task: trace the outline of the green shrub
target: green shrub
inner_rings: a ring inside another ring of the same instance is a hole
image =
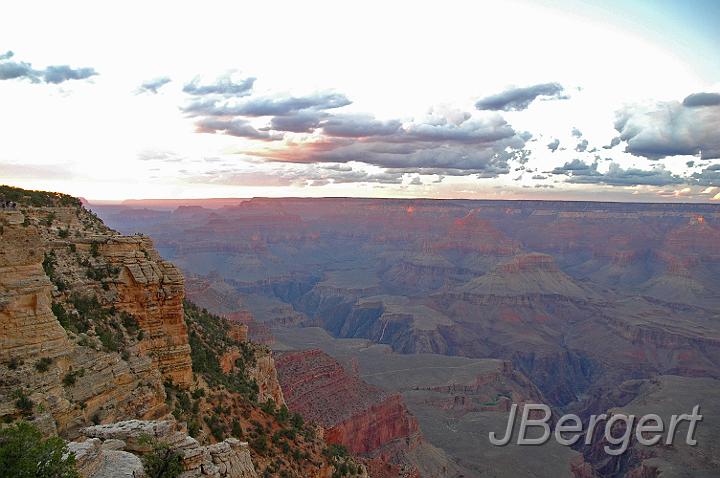
[[[72,371],[67,373],[63,378],[63,384],[66,386],[74,386],[77,380],[77,377],[83,377],[85,373],[85,369],[84,368],[77,371]]]
[[[296,431],[298,431],[304,427],[304,420],[302,416],[298,413],[293,413],[290,420],[293,427]]]
[[[196,420],[192,420],[188,422],[188,433],[191,437],[195,438],[199,436],[200,429],[200,425]]]
[[[50,369],[49,368],[52,363],[52,359],[48,358],[49,357],[44,357],[39,360],[39,361],[35,363],[35,369],[39,372],[46,372]]]
[[[62,304],[58,303],[52,303],[51,308],[53,313],[63,327],[63,328],[68,329],[70,326],[70,320],[68,316],[67,312]]]
[[[170,449],[167,444],[157,442],[152,440],[148,440],[153,448],[150,452],[143,455],[142,460],[145,473],[148,478],[176,478],[183,472],[182,461],[182,457],[176,452]]]
[[[349,453],[346,447],[342,445],[336,444],[332,444],[323,450],[323,454],[327,457],[333,459],[337,459],[341,458],[344,459],[348,457]]]
[[[243,437],[243,432],[242,427],[240,423],[237,419],[233,419],[231,427],[231,432],[232,436],[239,439]]]
[[[34,403],[22,390],[18,390],[15,394],[16,398],[17,398],[15,404],[18,410],[24,415],[28,415],[32,413],[34,407]]]
[[[278,410],[276,414],[276,417],[279,423],[283,424],[287,422],[289,418],[289,411],[286,405],[284,403]]]
[[[50,227],[55,219],[56,215],[54,212],[50,212],[46,217],[44,221],[43,222],[46,226]]]
[[[258,454],[263,455],[268,451],[268,442],[266,434],[261,434],[249,443],[250,445]]]
[[[69,228],[64,228],[66,229],[59,229],[58,232],[58,236],[61,238],[67,238],[69,235]]]
[[[268,398],[262,405],[261,403],[261,408],[264,412],[269,414],[274,416],[276,412],[276,408],[274,399],[270,398]]]
[[[50,252],[44,254],[44,258],[42,264],[42,266],[46,275],[51,278],[54,276],[55,268],[57,264],[56,256],[53,250]]]
[[[68,453],[68,448],[65,442],[57,436],[43,439],[41,432],[35,427],[25,422],[21,422],[0,431],[0,475],[9,477],[26,478],[79,478],[75,465],[75,455]]]
[[[103,326],[99,326],[101,327],[96,327],[96,332],[101,343],[106,350],[112,352],[117,352],[120,348],[123,341],[123,336],[121,332],[114,332]]]

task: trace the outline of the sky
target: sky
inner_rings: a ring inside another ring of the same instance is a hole
[[[363,1],[102,2],[18,1],[4,5],[0,42],[0,183],[69,193],[89,199],[332,196],[720,202],[720,13],[720,2],[714,0],[496,1]]]

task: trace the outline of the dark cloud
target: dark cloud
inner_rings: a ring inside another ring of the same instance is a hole
[[[547,83],[535,85],[529,87],[509,89],[501,93],[486,97],[477,101],[475,106],[478,110],[513,111],[524,110],[537,98],[543,96],[550,97],[558,99],[562,98],[563,87],[557,83]]]
[[[195,122],[197,132],[202,133],[219,133],[237,137],[241,137],[266,141],[270,141],[282,139],[282,134],[277,134],[266,131],[261,131],[252,126],[248,121],[240,118],[231,119],[213,118],[202,118]]]
[[[285,116],[274,116],[271,120],[269,129],[279,131],[283,131],[299,133],[310,133],[320,126],[320,122],[323,118],[328,116],[327,113],[314,111],[304,111],[293,115]]]
[[[560,144],[560,143],[559,139],[554,139],[554,140],[547,144],[548,149],[549,149],[553,152],[555,152],[558,148]]]
[[[698,184],[704,186],[720,186],[720,164],[715,164],[706,168],[699,173],[692,173],[691,178]]]
[[[168,77],[159,77],[143,82],[138,88],[137,93],[150,93],[157,94],[159,89],[170,82],[172,80]]]
[[[335,137],[358,138],[374,136],[387,136],[397,134],[403,124],[399,120],[380,121],[370,116],[354,115],[356,116],[334,116],[322,123],[323,134]]]
[[[331,92],[323,92],[310,95],[297,97],[252,97],[246,100],[237,102],[224,100],[218,100],[214,98],[203,98],[195,100],[182,110],[193,116],[245,116],[249,117],[280,116],[295,114],[301,111],[310,110],[322,110],[339,108],[352,103],[342,94]]]
[[[576,184],[602,184],[614,186],[631,186],[644,185],[661,186],[685,183],[686,179],[674,175],[669,171],[660,167],[649,170],[645,170],[634,168],[623,169],[616,163],[611,163],[606,173],[598,172],[598,162],[589,165],[576,159],[561,167],[555,168],[551,173],[569,176],[566,182]]]
[[[704,159],[720,159],[720,105],[701,108],[687,107],[678,102],[666,102],[662,103],[628,106],[617,114],[615,128],[620,134],[620,138],[627,142],[626,152],[653,159],[671,156],[686,155],[699,155]]]
[[[200,84],[200,79],[196,78],[182,88],[185,93],[199,96],[204,95],[217,95],[239,97],[247,96],[251,94],[256,78],[250,77],[237,82],[233,81],[229,76],[218,78],[215,83],[203,85]]]
[[[622,140],[621,139],[620,137],[613,137],[609,145],[607,145],[603,146],[603,149],[611,149],[620,144]]]
[[[702,92],[689,95],[683,101],[683,106],[692,108],[692,107],[715,106],[720,105],[720,93],[710,93]]]
[[[290,144],[287,149],[268,151],[246,151],[246,153],[263,158],[267,161],[294,163],[339,163],[360,162],[381,167],[392,173],[418,173],[448,176],[476,175],[480,177],[493,177],[510,172],[510,160],[521,164],[527,160],[527,151],[522,150],[526,142],[499,114],[492,114],[479,118],[467,118],[452,111],[451,119],[443,118],[435,114],[416,122],[402,123],[398,120],[381,121],[369,116],[350,115],[344,116],[329,116],[320,123],[323,133],[323,141]]]
[[[502,117],[497,114],[487,118],[467,120],[458,126],[451,124],[443,124],[413,123],[406,126],[400,136],[403,141],[411,140],[437,142],[448,142],[453,143],[476,144],[490,143],[510,138],[517,137],[519,143],[524,141]]]
[[[25,79],[33,83],[41,83],[58,84],[70,80],[79,80],[89,78],[98,74],[93,68],[73,68],[67,65],[57,65],[49,66],[44,69],[34,69],[30,63],[22,62],[9,61],[14,55],[12,50],[0,55],[0,80]]]
[[[597,162],[590,165],[578,159],[574,159],[571,161],[566,163],[562,166],[557,167],[550,171],[550,174],[575,175],[589,176],[601,174],[597,172]]]
[[[250,152],[271,161],[305,163],[337,163],[360,162],[381,167],[392,173],[416,173],[452,176],[478,175],[482,177],[494,177],[510,172],[509,161],[516,159],[516,154],[507,152],[509,141],[502,141],[484,146],[458,144],[448,145],[420,142],[400,144],[396,143],[352,141],[338,139],[319,144],[313,143],[283,151],[263,152]]]

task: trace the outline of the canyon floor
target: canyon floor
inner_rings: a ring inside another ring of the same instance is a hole
[[[720,357],[720,209],[717,205],[517,201],[451,201],[351,199],[252,199],[236,205],[212,208],[194,205],[167,209],[129,205],[93,207],[108,225],[125,233],[141,232],[151,236],[161,254],[185,273],[187,296],[204,308],[248,325],[251,339],[272,345],[289,406],[321,414],[332,404],[326,425],[337,440],[378,462],[375,476],[385,472],[424,476],[560,476],[593,477],[718,476],[720,463],[713,439],[720,429],[716,410]],[[602,436],[591,446],[492,447],[487,440],[488,431],[503,431],[511,403],[547,403],[556,412],[575,412],[585,420],[592,414],[624,410],[648,413],[688,413],[696,403],[706,415],[698,430],[698,446],[645,447],[635,443],[619,458],[602,453]],[[316,378],[303,361],[316,362],[326,375]]]

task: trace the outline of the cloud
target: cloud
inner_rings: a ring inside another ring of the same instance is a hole
[[[476,144],[489,143],[517,136],[512,127],[499,115],[495,114],[489,117],[468,120],[459,125],[451,124],[412,123],[404,127],[404,132],[400,137],[405,141],[409,140],[443,142],[451,142],[469,144]],[[518,142],[525,142],[518,137]]]
[[[157,94],[159,89],[163,86],[172,81],[169,77],[159,77],[144,82],[139,86],[137,90],[137,94],[146,93],[150,93]]]
[[[93,68],[73,68],[67,65],[51,65],[44,69],[34,69],[30,63],[24,62],[9,61],[14,55],[12,50],[0,55],[0,80],[26,79],[33,83],[39,83],[58,84],[70,80],[79,80],[89,78],[98,74]]]
[[[683,100],[683,106],[687,107],[691,107],[716,106],[720,105],[720,93],[708,93],[702,92],[700,93],[695,93],[688,96]]]
[[[573,127],[571,134],[575,137],[579,138],[582,137],[582,133],[578,128],[574,127]]]
[[[700,172],[693,173],[691,177],[698,185],[705,186],[713,187],[720,186],[720,164],[714,164],[709,166]]]
[[[620,144],[622,140],[621,139],[620,137],[613,137],[609,145],[607,145],[603,146],[603,149],[611,149]]]
[[[588,140],[584,139],[579,143],[577,144],[575,150],[579,152],[585,152],[587,149],[589,143]]]
[[[651,170],[632,168],[624,169],[616,163],[611,163],[607,172],[603,173],[599,172],[597,162],[590,165],[576,159],[560,167],[556,168],[550,173],[555,174],[563,174],[569,176],[566,182],[576,184],[602,184],[614,186],[635,186],[642,185],[661,186],[686,183],[684,178],[674,175],[663,167],[658,167]]]
[[[137,159],[141,161],[157,161],[169,163],[174,163],[181,162],[185,159],[183,157],[171,151],[159,150],[142,150],[137,155]]]
[[[405,172],[368,172],[347,167],[337,167],[329,165],[304,165],[300,167],[294,165],[290,167],[283,167],[268,169],[260,169],[249,171],[238,171],[230,169],[211,170],[189,179],[193,182],[241,186],[321,186],[329,184],[365,183],[386,184],[402,184]]]
[[[328,116],[327,113],[314,111],[304,111],[288,116],[274,116],[271,120],[269,128],[273,130],[300,133],[310,133],[320,126],[320,122],[323,118]]]
[[[560,144],[560,143],[559,139],[554,139],[554,140],[547,144],[548,149],[549,149],[553,152],[555,152],[558,148]]]
[[[186,93],[199,96],[206,95],[217,95],[239,97],[247,96],[251,94],[256,78],[249,77],[237,82],[233,81],[228,74],[217,79],[215,83],[202,85],[200,83],[200,79],[197,77],[183,87],[183,91]]]
[[[66,65],[62,65],[60,66],[49,66],[44,70],[42,71],[42,75],[46,83],[58,84],[70,80],[77,80],[86,79],[98,74],[93,68],[82,68],[74,69]]]
[[[521,163],[527,160],[527,155],[523,148],[526,141],[500,115],[494,113],[481,117],[455,121],[444,121],[436,117],[402,123],[398,120],[380,121],[370,116],[361,115],[331,116],[321,122],[322,135],[318,141],[290,143],[279,149],[245,151],[245,153],[263,158],[267,161],[293,163],[339,163],[360,162],[384,168],[390,172],[416,173],[460,176],[465,175],[477,175],[481,177],[493,177],[510,172],[510,161]]]
[[[571,161],[566,163],[562,166],[557,167],[550,171],[550,174],[575,175],[589,176],[598,175],[597,168],[598,164],[596,163],[589,165],[578,159],[574,159]]]
[[[562,98],[563,87],[557,83],[545,83],[522,88],[515,88],[478,100],[474,106],[479,110],[488,110],[517,111],[526,109],[536,98],[543,96],[558,99]]]
[[[380,121],[375,119],[371,116],[363,115],[356,115],[352,116],[334,116],[322,123],[323,134],[335,137],[356,138],[375,136],[387,136],[398,133],[402,125],[399,120]]]
[[[293,96],[275,97],[276,96],[254,97],[242,101],[220,100],[213,98],[203,98],[192,102],[182,110],[192,116],[245,116],[249,117],[280,116],[295,114],[301,111],[310,110],[322,110],[339,108],[352,103],[342,94],[331,92],[320,92],[310,95],[297,97]]]
[[[652,159],[658,159],[663,157],[685,155],[700,155],[702,159],[720,159],[720,105],[700,108],[686,106],[676,101],[656,103],[631,105],[617,113],[615,128],[620,134],[620,138],[627,142],[626,152]]]
[[[0,80],[6,80],[27,78],[33,82],[39,82],[39,78],[37,72],[33,70],[30,64],[22,62],[0,62]]]
[[[230,119],[214,118],[209,118],[201,118],[195,123],[197,132],[202,133],[209,133],[213,134],[218,133],[239,137],[268,141],[272,141],[282,139],[283,135],[259,130],[254,127],[246,120],[239,118]]]

